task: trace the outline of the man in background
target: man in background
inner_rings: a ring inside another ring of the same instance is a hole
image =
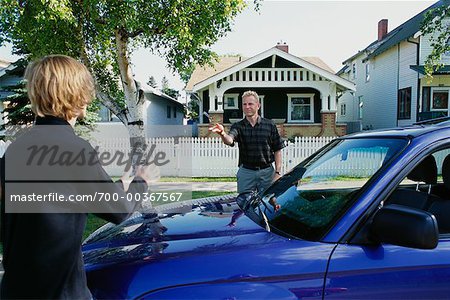
[[[245,117],[241,121],[234,123],[231,127],[230,131],[226,133],[222,124],[216,124],[212,127],[208,129],[220,135],[223,142],[228,145],[233,146],[237,141],[239,149],[239,169],[237,173],[237,185],[239,194],[256,190],[261,193],[270,186],[270,184],[281,176],[281,171],[282,161],[281,150],[285,145],[279,134],[276,126],[272,120],[266,119],[259,116],[258,111],[260,107],[259,97],[257,93],[253,91],[245,91],[242,96],[242,106]],[[271,165],[275,161],[275,168]]]

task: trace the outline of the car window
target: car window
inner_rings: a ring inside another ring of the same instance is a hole
[[[441,148],[428,155],[414,165],[411,170],[384,202],[384,205],[393,204],[401,205],[429,212],[435,216],[441,234],[450,234],[450,145],[443,149]]]
[[[380,168],[389,162],[390,158],[401,151],[407,145],[407,140],[401,139],[381,139],[368,138],[364,139],[346,139],[337,141],[304,165],[300,165],[268,189],[263,196],[263,210],[272,226],[278,230],[293,236],[310,240],[319,240],[332,224],[343,214],[355,195]],[[278,211],[271,210],[269,205],[274,202],[281,206]]]

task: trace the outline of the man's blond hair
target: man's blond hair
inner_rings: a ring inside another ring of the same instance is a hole
[[[25,73],[26,84],[28,96],[31,102],[31,106],[34,113],[39,116],[49,115],[58,117],[69,120],[79,115],[83,108],[91,102],[95,95],[94,82],[92,77],[87,68],[81,63],[70,57],[62,55],[49,55],[33,62],[27,66]]]
[[[253,96],[258,103],[259,103],[259,98],[258,94],[254,91],[250,90],[243,92],[242,99],[244,99],[246,97]]]

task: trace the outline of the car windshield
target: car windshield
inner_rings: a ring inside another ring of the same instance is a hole
[[[276,182],[261,195],[253,195],[253,200],[243,206],[249,216],[266,228],[283,235],[309,240],[320,240],[329,229],[346,210],[352,202],[353,197],[381,167],[387,164],[393,156],[401,152],[408,143],[407,139],[384,138],[337,139],[310,159],[294,168]],[[279,205],[277,210],[273,209]]]

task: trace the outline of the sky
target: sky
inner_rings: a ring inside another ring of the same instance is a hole
[[[391,1],[304,1],[300,0],[292,1],[263,1],[259,12],[254,11],[254,6],[251,1],[247,8],[237,16],[230,32],[216,43],[211,49],[220,55],[231,54],[239,54],[245,57],[250,57],[258,54],[274,46],[280,41],[286,42],[289,46],[289,53],[298,56],[315,56],[320,58],[337,72],[342,66],[342,62],[367,46],[377,38],[377,26],[379,20],[388,18],[388,30],[390,31],[437,1],[407,1],[403,0]],[[176,74],[172,73],[167,67],[164,59],[153,55],[150,49],[139,49],[132,55],[133,70],[138,81],[147,82],[150,76],[154,76],[159,87],[163,76],[168,78],[170,86],[179,90],[183,89],[184,85]],[[0,47],[0,59],[13,60],[17,58],[11,55],[11,47]]]

